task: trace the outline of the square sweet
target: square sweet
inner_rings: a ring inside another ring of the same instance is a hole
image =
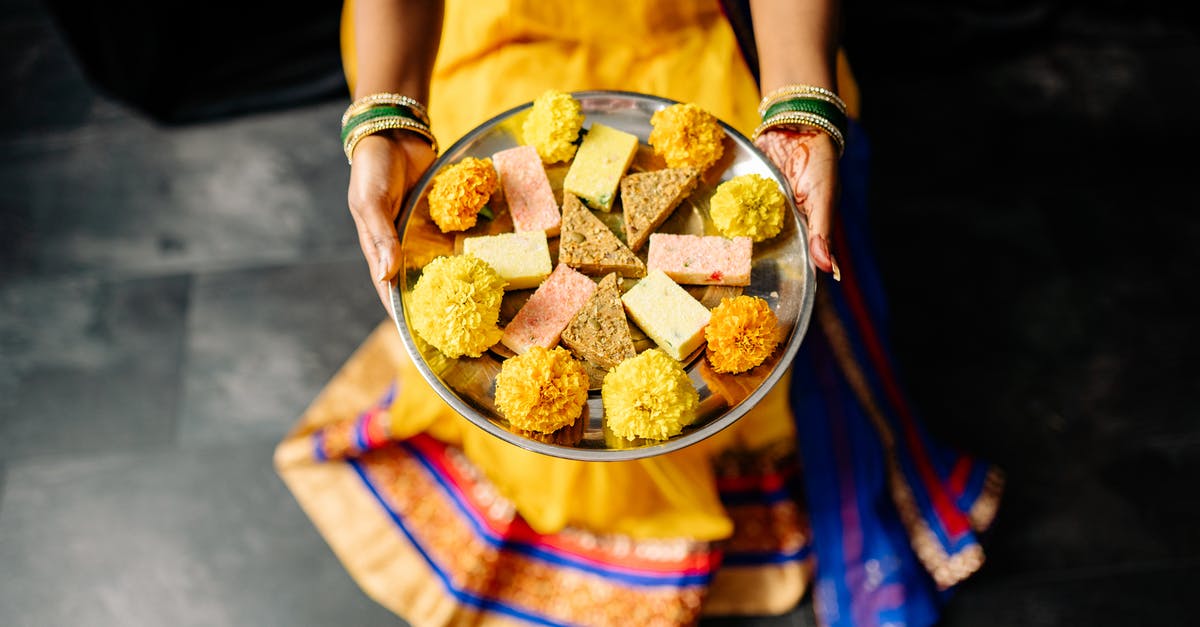
[[[593,208],[608,212],[612,209],[620,181],[632,162],[639,144],[637,136],[594,122],[578,149],[575,157],[564,179],[564,190],[577,196]]]
[[[622,296],[622,301],[629,316],[663,351],[678,361],[682,361],[704,342],[704,329],[710,318],[710,311],[661,270],[654,269],[648,271],[647,275]]]
[[[504,233],[494,235],[467,237],[463,239],[463,253],[474,256],[486,262],[506,281],[505,290],[513,290],[533,288],[541,284],[552,271],[551,260],[546,234],[541,231]]]
[[[680,235],[675,234],[655,233],[650,236],[647,263],[648,268],[661,270],[678,284],[746,286],[750,283],[752,260],[752,240],[748,237],[727,238],[718,236]]]
[[[499,177],[507,205],[516,231],[544,231],[549,238],[558,235],[561,221],[559,208],[541,159],[533,146],[524,145],[493,153],[492,160]]]
[[[563,331],[596,290],[596,282],[566,265],[560,263],[549,276],[537,289],[505,328],[501,340],[503,344],[518,354],[525,352],[535,345],[548,349],[557,345]]]

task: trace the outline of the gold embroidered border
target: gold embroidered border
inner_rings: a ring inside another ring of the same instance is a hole
[[[721,546],[726,553],[793,553],[802,549],[808,541],[807,524],[797,504],[790,500],[770,505],[745,505],[727,506],[727,512],[734,523],[734,534]]]
[[[370,453],[362,458],[365,470],[390,507],[400,514],[417,542],[447,575],[455,587],[472,594],[493,598],[540,615],[562,620],[585,617],[595,625],[662,624],[689,624],[698,618],[706,590],[705,586],[625,586],[598,575],[556,566],[512,551],[502,551],[478,537],[417,460],[392,449],[385,454]]]

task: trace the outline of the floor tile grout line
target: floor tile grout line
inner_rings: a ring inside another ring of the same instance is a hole
[[[125,136],[132,130],[155,134],[169,135],[175,133],[222,127],[237,124],[271,123],[278,118],[290,116],[301,117],[321,115],[321,119],[330,118],[344,106],[338,98],[303,103],[266,111],[254,111],[227,117],[176,123],[160,122],[119,101],[91,89],[89,84],[89,94],[111,109],[83,120],[81,125],[68,128],[53,128],[11,133],[0,132],[0,165],[7,163],[20,163],[31,154],[50,154],[75,147],[108,140],[115,135]]]
[[[158,273],[151,269],[143,271],[124,269],[86,269],[70,272],[56,272],[44,274],[26,273],[0,278],[0,290],[26,284],[79,280],[92,280],[104,282],[116,282],[184,277],[200,277],[230,274],[247,271],[261,271],[329,264],[344,263],[362,259],[362,253],[356,248],[351,252],[339,252],[293,259],[260,259],[226,263],[214,262],[195,264],[190,267],[173,268]]]
[[[186,279],[187,283],[185,292],[183,318],[181,328],[177,341],[178,358],[176,366],[176,382],[172,412],[172,422],[168,431],[168,438],[173,450],[181,450],[182,413],[184,401],[186,397],[187,373],[191,362],[190,339],[197,295],[197,278],[195,274],[187,274]]]
[[[69,462],[84,462],[114,458],[134,458],[150,456],[175,455],[182,453],[218,454],[231,448],[244,447],[273,449],[285,434],[271,435],[258,433],[232,441],[212,440],[200,441],[168,448],[164,446],[123,446],[83,452],[75,451],[55,451],[7,458],[0,462],[0,467],[8,474],[13,470],[28,466],[39,466]],[[267,462],[271,461],[268,454]]]
[[[7,486],[7,465],[5,459],[0,459],[0,520],[3,520],[4,504],[5,499],[4,498]]]

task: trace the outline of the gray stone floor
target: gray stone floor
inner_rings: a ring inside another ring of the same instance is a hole
[[[271,449],[331,374],[384,315],[369,286],[344,201],[347,171],[335,136],[342,100],[180,126],[161,127],[92,89],[38,4],[24,0],[0,9],[0,317],[0,625],[80,625],[391,625],[399,622],[357,589],[271,469]],[[959,60],[920,75],[897,70],[905,59],[866,59],[861,65],[869,125],[877,146],[873,190],[880,255],[892,303],[893,339],[913,396],[938,437],[1001,463],[1011,476],[1000,519],[988,539],[989,563],[949,601],[945,625],[1184,624],[1186,595],[1200,583],[1200,411],[1195,400],[1200,384],[1197,278],[1200,232],[1194,158],[1185,148],[1198,138],[1199,46],[1193,33],[1154,25],[1118,37],[1093,24],[1067,25],[1064,36],[971,64]],[[811,625],[808,603],[786,617],[712,624]],[[920,107],[896,93],[926,93]],[[1166,156],[1167,147],[1183,147],[1183,159]]]

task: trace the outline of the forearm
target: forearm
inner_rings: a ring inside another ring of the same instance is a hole
[[[357,61],[357,75],[353,97],[358,98],[372,93],[385,92],[400,93],[424,103],[428,102],[430,78],[440,39],[443,15],[442,2],[430,0],[354,0],[353,11],[355,52]]]
[[[766,94],[782,86],[798,84],[811,85],[836,91],[836,56],[839,44],[840,28],[839,2],[835,0],[751,0],[750,4],[759,62],[761,92]]]

